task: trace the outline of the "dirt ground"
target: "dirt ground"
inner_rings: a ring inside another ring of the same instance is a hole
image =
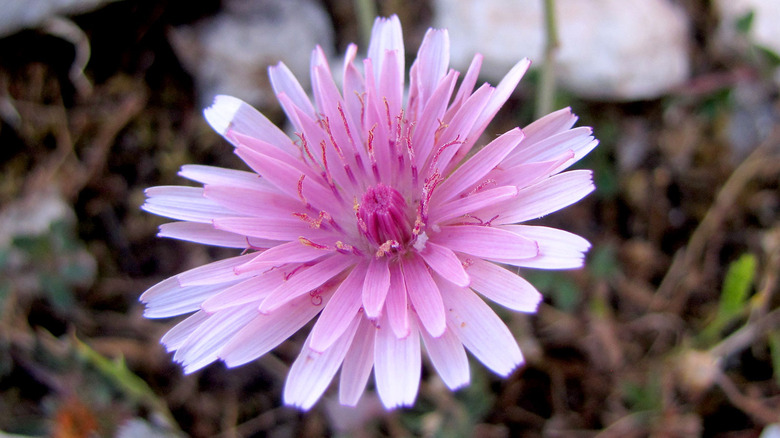
[[[38,30],[26,30],[0,39],[0,212],[0,235],[0,432],[25,436],[85,437],[102,436],[284,437],[288,436],[671,437],[758,437],[768,426],[780,423],[780,280],[780,95],[771,74],[779,59],[758,49],[739,54],[717,51],[711,40],[716,23],[709,0],[679,0],[692,18],[695,45],[692,49],[693,77],[688,85],[658,100],[624,103],[585,101],[560,91],[556,106],[571,106],[602,142],[579,166],[594,169],[598,190],[585,200],[540,222],[583,235],[594,244],[585,269],[572,272],[523,272],[546,296],[537,315],[520,315],[497,309],[518,339],[528,363],[507,379],[499,379],[472,360],[472,385],[452,394],[427,367],[416,406],[385,413],[375,396],[367,393],[358,409],[339,408],[332,390],[307,414],[281,405],[281,391],[287,371],[304,341],[300,334],[259,360],[234,370],[217,363],[186,377],[158,342],[175,321],[144,319],[138,297],[149,286],[169,276],[236,252],[157,238],[155,232],[164,219],[140,211],[145,187],[185,183],[175,172],[188,163],[244,168],[227,144],[203,121],[191,76],[181,67],[166,36],[171,26],[194,22],[219,10],[219,0],[201,2],[125,0],[70,18],[86,35],[92,52],[81,80],[68,75],[77,52],[72,43]],[[432,17],[427,3],[383,2],[380,14],[398,13],[404,23],[409,53],[413,53]],[[530,77],[489,128],[492,134],[531,122],[536,79]],[[336,53],[359,36],[351,0],[326,0],[325,4],[336,28]],[[280,111],[271,109],[268,116],[283,124]]]

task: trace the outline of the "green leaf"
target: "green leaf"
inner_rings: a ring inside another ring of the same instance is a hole
[[[724,323],[740,313],[743,309],[750,290],[752,286],[757,266],[757,261],[755,256],[751,254],[744,254],[737,260],[731,263],[725,277],[718,312],[717,319],[723,321]]]

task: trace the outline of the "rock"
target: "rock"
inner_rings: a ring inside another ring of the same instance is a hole
[[[333,51],[334,37],[330,18],[319,3],[311,0],[229,0],[218,15],[190,26],[177,27],[169,33],[170,42],[183,64],[194,77],[200,104],[204,107],[210,105],[217,94],[229,94],[240,98],[260,108],[276,105],[276,100],[268,80],[267,67],[283,61],[299,79],[305,89],[309,84],[310,51],[319,44],[328,55]]]
[[[556,58],[556,75],[561,85],[581,97],[625,101],[657,98],[685,82],[689,76],[690,64],[688,54],[690,41],[688,20],[683,10],[665,0],[646,0],[629,2],[622,0],[556,0],[556,13],[560,44]],[[545,42],[542,0],[435,0],[435,26],[450,29],[452,61],[455,68],[465,69],[475,53],[484,54],[483,76],[495,84],[516,61],[528,56],[537,66],[541,64]]]
[[[717,0],[715,4],[718,11],[720,24],[719,31],[719,36],[723,43],[730,48],[739,50],[744,49],[743,36],[747,36],[749,42],[771,51],[780,56],[780,5],[780,1],[776,0]],[[740,29],[741,25],[745,25],[746,29]]]
[[[0,0],[0,37],[12,34],[25,28],[36,27],[53,16],[81,13],[96,9],[104,4],[112,2],[117,0]]]

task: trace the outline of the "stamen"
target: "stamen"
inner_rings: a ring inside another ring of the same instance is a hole
[[[306,207],[306,208],[310,208],[311,207],[307,200],[303,194],[303,182],[305,178],[305,174],[302,174],[298,181],[297,188],[297,190],[299,198]]]
[[[302,245],[312,247],[316,249],[327,250],[331,249],[326,245],[319,244],[312,241],[302,236],[299,236],[298,240]]]
[[[463,198],[469,196],[478,192],[482,190],[486,187],[497,182],[496,181],[495,179],[487,179],[481,183],[476,187],[472,190],[466,194],[461,194],[460,198]]]

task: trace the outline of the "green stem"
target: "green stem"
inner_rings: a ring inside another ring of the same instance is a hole
[[[374,0],[354,0],[355,5],[355,9],[357,12],[357,18],[359,29],[361,44],[364,49],[367,48],[369,42],[374,20],[377,15],[377,9]]]
[[[544,53],[544,59],[541,71],[536,106],[536,114],[537,118],[544,116],[552,111],[555,98],[555,53],[559,44],[555,13],[555,0],[544,0],[544,10],[546,41]]]

